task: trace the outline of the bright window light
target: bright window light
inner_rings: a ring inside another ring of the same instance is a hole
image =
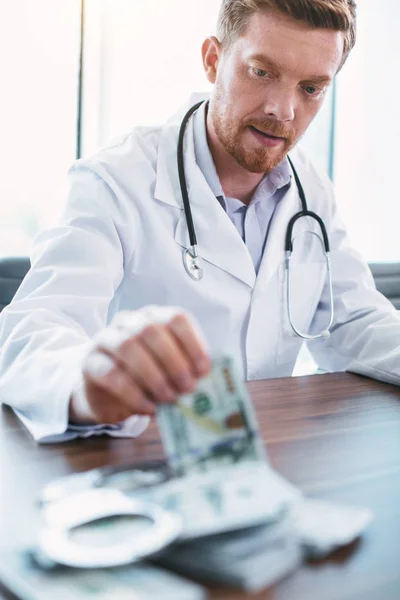
[[[11,255],[25,255],[29,253],[33,236],[41,229],[54,223],[60,211],[64,197],[63,186],[67,169],[75,158],[77,74],[79,43],[79,0],[10,0],[1,4],[0,13],[0,49],[2,82],[0,120],[1,141],[0,150],[1,171],[0,184],[0,256]]]

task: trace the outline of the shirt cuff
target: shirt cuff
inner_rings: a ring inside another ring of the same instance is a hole
[[[50,444],[68,442],[76,439],[97,436],[106,435],[110,437],[121,438],[135,438],[142,434],[147,428],[150,422],[150,417],[145,417],[133,416],[122,423],[115,425],[108,424],[98,425],[69,425],[68,429],[63,433],[55,435],[45,435],[35,439],[41,444]],[[24,415],[18,415],[22,422],[24,422]]]

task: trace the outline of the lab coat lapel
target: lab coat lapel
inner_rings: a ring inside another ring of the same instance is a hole
[[[246,246],[235,227],[207,184],[205,179],[195,160],[193,125],[192,120],[188,126],[185,136],[184,147],[185,166],[189,196],[197,238],[199,255],[206,261],[229,273],[249,286],[254,287],[256,280],[256,275],[251,257]],[[170,122],[166,127],[162,135],[158,152],[157,173],[157,181],[154,195],[156,199],[181,209],[181,213],[175,233],[175,241],[183,248],[188,248],[190,244],[180,187],[177,166],[177,148],[179,128],[179,122]],[[206,265],[203,264],[206,278],[207,274]]]
[[[198,181],[191,187],[189,192],[196,232],[200,257],[224,270],[245,283],[249,286],[254,287],[256,279],[256,275],[253,263],[247,248],[237,230],[220,204],[211,191],[207,184],[198,177]],[[175,239],[183,248],[188,248],[190,244],[185,216],[183,212],[176,230]]]

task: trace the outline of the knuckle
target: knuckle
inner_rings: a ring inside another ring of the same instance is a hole
[[[195,380],[190,371],[187,365],[182,364],[178,366],[172,371],[171,376],[174,381],[180,389],[185,389],[190,388],[195,384]]]
[[[185,374],[185,373],[190,371],[189,364],[182,352],[178,350],[175,355],[173,360],[170,364],[170,369],[174,372],[176,376],[180,376]]]
[[[115,392],[122,396],[128,391],[129,387],[126,381],[123,373],[117,368],[107,379],[106,383],[110,389]]]
[[[167,380],[163,377],[158,377],[160,378],[156,378],[151,382],[150,383],[153,390],[156,395],[162,395],[165,391],[168,386],[168,384]]]
[[[120,376],[120,369],[115,364],[112,369],[107,373],[101,377],[101,378],[105,385],[118,385],[118,383]]]
[[[139,402],[135,411],[136,414],[151,416],[152,416],[156,413],[156,409],[155,404],[154,404],[145,398],[143,398],[141,402]]]
[[[164,326],[159,324],[148,324],[143,330],[141,334],[142,339],[146,340],[144,341],[149,341],[158,340],[164,330]]]
[[[126,355],[132,353],[135,349],[137,345],[138,341],[136,336],[132,336],[134,337],[129,337],[122,340],[118,348],[118,352],[122,355]]]
[[[157,383],[152,391],[154,398],[158,401],[172,401],[175,397],[174,391],[171,387],[170,383],[165,380],[161,382]]]
[[[175,329],[181,330],[190,328],[191,326],[190,318],[184,313],[179,313],[172,318],[170,322],[170,325]]]
[[[145,396],[143,392],[140,388],[135,388],[135,389],[131,391],[130,397],[131,403],[133,403],[137,406],[141,404],[145,400]]]

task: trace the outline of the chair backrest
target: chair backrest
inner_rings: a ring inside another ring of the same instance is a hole
[[[30,259],[25,257],[0,258],[0,312],[10,303],[30,268]],[[376,284],[377,289],[393,303],[396,309],[400,310],[400,263],[370,263],[370,267]]]
[[[400,310],[400,263],[371,263],[370,266],[376,285],[377,289],[392,302],[396,309]]]
[[[30,262],[29,258],[23,257],[17,257],[15,258],[4,258],[0,259],[0,312],[10,303],[30,268]]]

